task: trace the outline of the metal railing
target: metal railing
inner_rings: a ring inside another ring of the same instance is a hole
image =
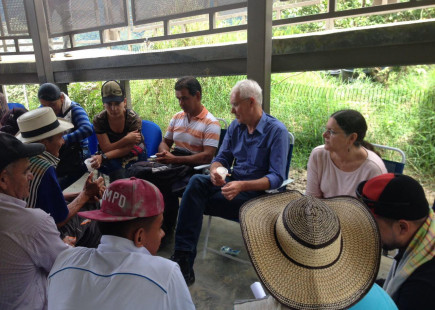
[[[49,37],[53,46],[62,48],[55,48],[53,52],[59,52],[120,45],[142,44],[154,41],[172,40],[191,37],[242,31],[247,29],[247,0],[208,1],[203,0],[175,1],[168,0],[164,2],[184,3],[184,7],[179,10],[171,9],[166,12],[156,16],[142,16],[144,11],[139,9],[146,5],[162,6],[162,2],[155,0],[131,0],[119,1],[120,16],[113,16],[116,12],[111,8],[112,0],[97,0],[89,1],[83,0],[71,2],[69,15],[81,17],[85,22],[78,24],[62,25],[61,16],[50,8],[47,0],[34,0],[43,2],[46,19]],[[273,26],[278,27],[323,21],[326,25],[323,30],[332,29],[334,20],[338,19],[389,13],[413,9],[435,8],[435,0],[413,0],[388,4],[386,0],[376,0],[364,2],[371,5],[365,7],[346,9],[341,8],[343,1],[331,0],[308,0],[291,3],[275,1],[273,8],[274,15]],[[0,4],[0,55],[29,54],[33,53],[31,38],[28,32],[28,23],[26,18],[24,1],[10,0],[3,0]],[[319,13],[311,14],[304,12],[296,13],[305,15],[286,17],[291,10],[316,6]],[[82,11],[81,2],[93,6],[94,12]],[[189,30],[187,25],[192,24],[204,24],[200,29]],[[108,37],[109,32],[116,33],[115,40]],[[189,2],[193,3],[199,7],[188,7]],[[180,27],[176,32],[175,27]],[[95,38],[89,38],[90,34]],[[72,17],[73,22],[77,19]]]

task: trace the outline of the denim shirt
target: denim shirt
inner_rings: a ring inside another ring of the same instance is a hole
[[[289,146],[289,136],[285,125],[273,117],[263,112],[260,121],[252,134],[249,134],[247,126],[239,123],[236,119],[231,123],[225,136],[221,147],[218,154],[212,162],[219,162],[229,170],[235,159],[232,173],[232,177],[236,180],[255,180],[264,177],[268,177],[270,184],[270,189],[278,188],[286,178],[287,158]]]

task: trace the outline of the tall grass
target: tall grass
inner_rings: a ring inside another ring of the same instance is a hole
[[[367,120],[368,126],[367,141],[402,148],[408,156],[405,173],[417,176],[434,190],[435,182],[435,66],[417,66],[399,69],[390,73],[390,78],[386,84],[375,83],[362,75],[351,83],[344,82],[323,72],[316,72],[277,74],[272,74],[271,101],[271,114],[283,122],[295,136],[296,140],[292,165],[298,168],[305,168],[311,150],[316,146],[323,143],[322,130],[331,114],[339,109],[350,108],[360,111]],[[175,79],[130,81],[132,104],[133,108],[142,118],[155,121],[164,133],[172,116],[180,110],[174,91]],[[211,113],[230,122],[234,117],[230,114],[229,96],[232,85],[247,76],[199,77],[203,90],[202,102]],[[69,85],[69,94],[72,99],[82,104],[89,114],[91,121],[95,114],[103,109],[100,95],[101,81],[90,83],[73,83]],[[28,94],[31,109],[37,108],[36,87],[30,87],[32,94]],[[20,102],[18,94],[16,99],[9,97],[10,101]]]

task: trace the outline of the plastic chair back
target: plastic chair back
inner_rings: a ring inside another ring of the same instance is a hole
[[[400,155],[401,159],[400,161],[395,161],[388,159],[386,159],[382,158],[388,172],[391,173],[397,173],[402,174],[405,166],[406,161],[406,157],[404,152],[401,149],[393,147],[376,144],[371,144],[376,148],[378,148],[383,150],[387,150],[395,152]]]
[[[142,127],[141,132],[144,137],[147,150],[147,156],[149,157],[153,155],[158,152],[158,147],[162,140],[162,133],[160,127],[155,123],[151,121],[146,120],[142,120]]]
[[[91,123],[91,126],[93,131],[92,135],[87,137],[88,143],[88,145],[89,151],[91,155],[95,154],[98,150],[98,139],[97,139],[95,131],[93,126]]]
[[[27,109],[23,104],[17,103],[8,103],[8,106],[11,111],[14,108],[20,108],[24,109],[28,110]]]

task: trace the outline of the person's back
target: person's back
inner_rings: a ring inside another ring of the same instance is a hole
[[[64,309],[139,309],[143,308],[152,309],[186,309],[191,303],[190,296],[186,286],[180,286],[179,283],[184,284],[178,265],[170,260],[160,257],[151,255],[149,251],[144,248],[136,248],[131,241],[120,237],[106,235],[102,237],[101,244],[97,249],[92,249],[80,247],[70,249],[60,254],[51,271],[49,278],[49,309],[57,310]],[[93,283],[88,286],[84,283]]]
[[[0,133],[0,185],[0,309],[47,309],[46,283],[48,274],[58,254],[68,247],[60,240],[58,232],[51,216],[40,210],[26,208],[25,198],[29,195],[29,181],[34,177],[29,169],[29,162],[28,157],[40,154],[45,149],[42,144],[25,145],[11,135],[4,133]]]
[[[164,258],[155,256],[164,233],[162,229],[164,203],[162,195],[154,185],[144,180],[133,178],[118,180],[110,184],[103,196],[100,210],[80,212],[80,216],[98,222],[99,228],[103,236],[97,250],[78,247],[64,252],[57,259],[49,275],[48,292],[48,307],[53,310],[72,309],[160,309],[195,309],[178,265]]]

